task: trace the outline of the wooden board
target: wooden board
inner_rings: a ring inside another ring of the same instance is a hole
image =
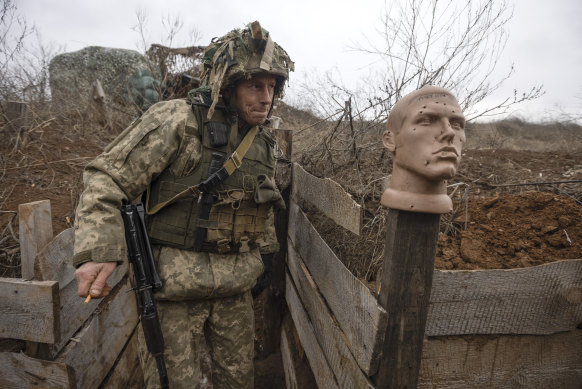
[[[561,261],[528,268],[500,270],[458,271],[435,271],[426,330],[425,335],[430,336],[474,334],[520,334],[545,335],[575,329],[582,323],[582,259]]]
[[[41,345],[38,356],[48,359],[54,359],[68,343],[73,336],[93,313],[97,308],[102,300],[100,299],[92,299],[88,304],[84,304],[84,298],[78,296],[78,288],[76,280],[71,280],[60,292],[60,322],[61,324],[60,341],[49,344]],[[127,274],[128,265],[124,264],[115,268],[107,283],[113,287]]]
[[[60,304],[58,283],[54,281],[30,281],[8,278],[0,278],[0,337],[26,340],[36,342],[53,343],[59,340],[60,334]]]
[[[75,379],[73,370],[64,363],[53,362],[31,358],[22,353],[0,353],[0,388],[7,389],[39,388],[48,389],[65,389],[74,388]]]
[[[318,387],[301,344],[296,330],[291,317],[287,313],[282,321],[281,330],[281,355],[283,367],[285,374],[286,389],[313,389]]]
[[[289,237],[291,243],[304,261],[319,290],[324,297],[346,337],[351,351],[362,370],[368,375],[374,374],[378,365],[378,358],[387,321],[386,311],[380,307],[374,295],[346,268],[320,236],[297,205],[292,202],[290,208]]]
[[[316,177],[308,173],[299,165],[296,162],[293,166],[293,178],[291,198],[295,201],[299,199],[306,201],[314,206],[337,224],[358,235],[360,234],[362,225],[362,210],[360,205],[354,201],[350,194],[345,191],[341,186],[332,180],[326,178],[322,179]]]
[[[40,201],[34,202],[19,205],[18,209],[19,219],[19,239],[21,254],[21,272],[22,278],[29,280],[33,279],[34,275],[34,262],[37,255],[53,238],[53,234],[51,216],[51,208],[49,199]]]
[[[430,338],[425,341],[418,388],[482,389],[497,388],[511,388],[544,389],[552,388],[569,389],[580,389],[582,385],[582,329],[546,336],[525,335],[521,336],[475,336]]]
[[[287,273],[286,292],[287,303],[301,342],[301,344],[304,349],[312,370],[319,389],[335,389],[340,388],[328,363],[315,335],[311,324],[294,287],[290,276]]]
[[[88,389],[98,387],[109,371],[138,323],[135,295],[131,290],[127,277],[113,290],[111,295],[104,299],[100,304],[88,324],[80,332],[75,335],[75,341],[70,342],[55,361],[65,363],[73,368],[77,381],[77,388]]]
[[[61,290],[72,281],[74,277],[74,273],[75,269],[72,264],[74,240],[74,229],[70,228],[63,231],[59,234],[47,245],[43,248],[35,258],[34,269],[35,278],[39,280],[51,280],[58,281]]]
[[[289,338],[287,332],[282,325],[281,332],[281,354],[283,367],[285,376],[286,388],[289,389],[298,389],[296,369],[295,365],[292,351],[291,351]]]
[[[296,290],[307,313],[315,334],[329,364],[341,388],[369,388],[373,387],[358,365],[351,353],[345,340],[346,336],[334,320],[303,262],[292,246],[289,246],[288,255],[288,269],[293,279]]]
[[[123,350],[121,355],[108,375],[107,379],[102,385],[102,389],[117,389],[121,388],[126,389],[140,389],[144,388],[143,373],[139,361],[137,329],[132,334]]]

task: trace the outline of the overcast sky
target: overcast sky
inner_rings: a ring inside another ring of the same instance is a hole
[[[213,37],[222,35],[235,27],[241,27],[250,21],[257,20],[270,31],[275,41],[285,48],[297,65],[294,77],[300,77],[307,72],[322,72],[336,67],[344,80],[358,79],[365,71],[361,55],[347,50],[348,43],[374,36],[375,30],[381,27],[380,16],[384,9],[384,0],[296,0],[288,1],[240,0],[215,0],[207,1],[185,0],[103,0],[97,1],[75,0],[15,0],[18,10],[30,24],[34,24],[40,33],[44,44],[52,43],[72,52],[91,45],[142,50],[139,34],[131,28],[137,24],[137,11],[143,11],[147,16],[148,43],[163,43],[168,36],[162,24],[163,16],[182,18],[184,26],[173,47],[192,44],[188,33],[196,28],[202,37],[196,44],[205,45]],[[488,101],[491,105],[498,98],[512,94],[514,89],[523,91],[542,83],[547,93],[542,98],[519,107],[514,114],[524,119],[542,120],[555,118],[564,113],[582,117],[582,15],[582,0],[514,0],[514,15],[508,26],[509,38],[504,54],[498,66],[502,72],[514,63],[517,72],[506,82],[503,90]],[[290,90],[294,86],[292,77]]]

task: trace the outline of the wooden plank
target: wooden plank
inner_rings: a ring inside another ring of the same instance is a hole
[[[555,388],[566,389],[580,389],[582,385],[582,329],[546,336],[535,336],[531,335],[513,336],[506,335],[496,336],[446,337],[430,338],[425,341],[418,388],[438,388],[463,389],[516,388],[539,389]]]
[[[298,294],[312,324],[314,333],[337,380],[340,387],[345,388],[374,388],[358,365],[351,353],[345,341],[346,337],[334,320],[303,262],[292,246],[289,246],[288,255],[288,269],[293,279]]]
[[[293,130],[275,128],[271,128],[270,131],[276,140],[275,151],[276,158],[279,160],[291,161],[292,153],[293,134]]]
[[[282,320],[281,331],[281,354],[285,375],[286,389],[308,389],[317,387],[315,380],[304,351],[301,345],[291,317],[287,314]]]
[[[388,321],[385,331],[384,342],[376,380],[377,388],[416,388],[421,361],[424,335],[428,313],[439,227],[440,214],[417,213],[390,209],[387,216],[385,249],[381,280],[381,287],[377,301],[388,312]]]
[[[135,294],[131,290],[128,279],[126,277],[101,303],[88,324],[80,332],[75,335],[76,340],[68,344],[55,361],[65,363],[74,369],[77,380],[77,389],[97,388],[103,380],[115,362],[127,340],[134,330],[138,322]]]
[[[49,199],[40,201],[34,202],[19,205],[18,209],[19,219],[19,238],[21,253],[22,278],[29,280],[33,279],[34,275],[34,262],[37,255],[53,238],[53,234],[51,216],[51,208]]]
[[[78,288],[76,280],[71,280],[60,292],[60,321],[61,325],[60,340],[51,344],[42,345],[37,356],[48,359],[54,359],[68,343],[73,336],[93,313],[97,308],[102,300],[100,299],[92,299],[88,304],[84,304],[84,298],[78,296]],[[128,267],[127,262],[116,268],[108,280],[108,284],[113,287],[119,283],[127,273]]]
[[[59,340],[60,332],[60,304],[58,283],[54,281],[30,281],[18,279],[0,278],[0,337],[26,340],[36,342],[52,343]]]
[[[120,357],[108,375],[106,379],[102,384],[102,389],[116,389],[120,388],[129,389],[142,389],[144,386],[143,373],[139,361],[137,331],[134,331],[122,352]]]
[[[50,389],[65,389],[74,388],[75,379],[73,370],[64,363],[53,362],[31,358],[22,353],[0,353],[0,384],[0,388],[7,389],[37,388]]]
[[[528,268],[500,270],[458,271],[435,271],[426,334],[428,336],[476,334],[521,334],[544,335],[576,329],[582,322],[582,259],[561,261]]]
[[[308,173],[299,165],[296,162],[293,166],[293,180],[291,198],[295,201],[300,199],[308,202],[314,206],[339,225],[356,234],[360,235],[362,224],[362,210],[360,205],[354,201],[350,194],[345,191],[341,186],[332,180],[327,178],[323,179],[318,178]]]
[[[72,264],[74,240],[74,229],[70,228],[63,231],[55,237],[38,254],[35,259],[34,268],[35,278],[39,280],[51,280],[58,281],[61,290],[72,281],[74,277],[74,273],[75,269]]]
[[[292,352],[290,348],[289,340],[286,329],[282,327],[281,330],[281,351],[282,361],[285,377],[286,389],[298,389],[296,369]]]
[[[312,370],[319,389],[339,388],[338,384],[313,331],[312,326],[294,287],[290,276],[287,273],[286,284],[286,295],[287,303],[301,342],[301,344],[304,349]]]
[[[368,376],[376,372],[379,360],[379,355],[387,320],[386,311],[379,305],[375,296],[346,268],[320,236],[297,205],[291,202],[290,209],[289,238],[306,265],[314,280],[338,322],[348,341],[350,349],[360,367]]]

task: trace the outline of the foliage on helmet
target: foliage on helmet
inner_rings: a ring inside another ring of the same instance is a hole
[[[212,104],[209,111],[209,116],[211,116],[221,91],[232,86],[241,79],[250,79],[254,74],[265,73],[274,75],[277,79],[277,86],[275,92],[275,97],[282,97],[285,81],[289,79],[289,72],[294,70],[294,64],[285,50],[271,39],[269,32],[261,27],[258,20],[241,29],[236,29],[219,38],[214,38],[204,51],[202,58],[204,69],[201,77],[202,85],[197,91],[201,92],[205,91],[211,93]]]

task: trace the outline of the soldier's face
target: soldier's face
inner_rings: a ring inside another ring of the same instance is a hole
[[[395,159],[394,164],[403,169],[430,180],[450,179],[455,175],[461,158],[462,147],[465,140],[465,119],[458,104],[452,98],[448,98],[444,95],[432,94],[418,97],[408,106],[405,118],[399,131],[393,135]]]
[[[239,119],[252,126],[263,124],[266,120],[272,104],[276,84],[276,80],[275,76],[269,75],[254,75],[251,79],[240,81],[236,87],[236,105]]]

